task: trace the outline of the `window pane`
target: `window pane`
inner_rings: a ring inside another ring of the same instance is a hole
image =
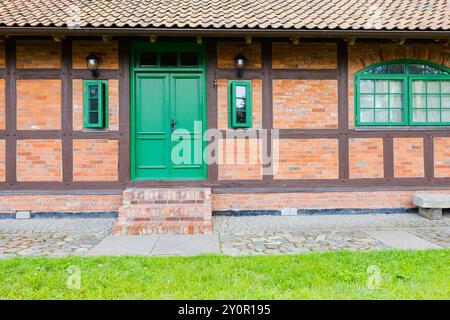
[[[236,112],[236,122],[239,123],[243,124],[246,123],[246,112],[244,111],[240,111]]]
[[[440,89],[439,81],[428,81],[427,84],[427,93],[439,93]]]
[[[388,73],[391,74],[403,74],[405,71],[405,65],[403,64],[389,64],[388,67]]]
[[[246,101],[245,99],[237,98],[236,101],[236,109],[245,109],[246,105]]]
[[[440,102],[439,95],[427,95],[427,107],[430,108],[439,108],[440,106]]]
[[[372,80],[361,80],[360,83],[360,92],[363,93],[373,93],[374,91],[374,81]]]
[[[360,107],[363,108],[373,108],[374,106],[374,96],[372,95],[361,95],[360,98]]]
[[[198,57],[197,53],[193,52],[187,52],[185,53],[181,53],[181,59],[180,57],[181,62],[181,66],[197,66],[198,64]]]
[[[426,93],[426,82],[422,80],[417,80],[413,81],[413,93]]]
[[[442,107],[443,108],[450,108],[450,95],[444,95],[441,97]]]
[[[418,108],[425,108],[426,106],[426,95],[413,95],[413,107]]]
[[[244,86],[236,86],[236,97],[239,98],[244,98],[245,100],[246,96],[246,87]]]
[[[413,112],[413,121],[416,122],[426,122],[426,110],[416,109],[414,109]]]
[[[388,122],[388,110],[375,110],[375,121],[378,122]]]
[[[441,83],[441,87],[442,93],[450,93],[450,81],[442,81]]]
[[[450,122],[450,110],[443,110],[442,113],[442,122]]]
[[[446,74],[448,73],[436,67],[420,64],[410,64],[409,68],[409,72],[412,74]]]
[[[377,81],[376,82],[376,93],[387,93],[388,91],[388,81],[386,80],[379,80]]]
[[[98,97],[98,86],[96,85],[90,85],[89,88],[89,96],[90,98],[94,98]]]
[[[374,114],[373,109],[361,109],[360,112],[360,119],[362,123],[373,123],[374,121]]]
[[[157,54],[152,52],[145,52],[141,53],[141,65],[144,66],[156,66],[157,64]]]
[[[89,110],[92,111],[98,111],[98,106],[99,102],[97,98],[93,98],[95,99],[89,99]]]
[[[388,96],[386,95],[377,95],[376,98],[375,103],[376,101],[375,106],[377,108],[388,108]]]
[[[99,116],[98,112],[90,112],[89,115],[89,121],[91,124],[95,124],[98,123],[98,116]]]
[[[399,95],[390,95],[390,107],[393,108],[403,108],[403,96]]]
[[[428,121],[426,122],[440,122],[440,110],[428,110]]]
[[[393,122],[402,122],[403,120],[403,110],[393,109],[391,109],[390,112],[390,121]]]
[[[396,81],[390,81],[390,93],[403,93],[403,81],[399,80],[400,81],[394,80]]]
[[[161,66],[165,67],[176,66],[177,66],[177,53],[172,53],[168,52],[170,53],[161,53]]]

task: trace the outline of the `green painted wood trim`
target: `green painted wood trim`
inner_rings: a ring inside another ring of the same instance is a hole
[[[109,124],[109,109],[108,86],[108,80],[87,80],[83,82],[83,120],[84,128],[107,128]],[[90,122],[89,114],[93,112],[90,109],[88,88],[93,85],[97,86],[98,90],[98,107],[97,111],[98,115],[97,117],[98,121],[94,123]]]
[[[252,80],[229,80],[228,83],[228,124],[229,128],[251,128],[252,126]],[[236,123],[236,98],[235,100],[236,93],[236,86],[242,86],[246,87],[247,93],[247,101],[245,110],[246,114],[246,123]]]
[[[413,122],[413,110],[412,106],[413,102],[413,96],[412,81],[417,80],[445,80],[450,81],[450,74],[423,75],[419,74],[409,74],[409,64],[422,64],[437,68],[445,72],[450,73],[450,68],[448,67],[431,62],[414,59],[396,59],[375,64],[365,68],[355,73],[354,84],[355,99],[354,102],[355,124],[357,126],[373,126],[384,127],[388,126],[392,127],[401,126],[449,126],[450,122]],[[361,112],[360,103],[361,92],[360,91],[360,82],[363,80],[403,80],[404,93],[403,98],[403,121],[398,123],[386,122],[361,122],[360,119]],[[404,74],[364,74],[365,72],[383,65],[388,65],[391,64],[405,64]],[[442,110],[440,113],[442,119]],[[440,96],[443,95],[441,91]]]

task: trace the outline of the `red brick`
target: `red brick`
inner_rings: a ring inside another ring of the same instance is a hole
[[[274,171],[274,179],[338,179],[338,139],[283,139],[279,141],[279,159],[275,159],[275,166],[279,166]]]
[[[297,45],[287,42],[274,42],[272,45],[272,50],[273,60],[272,64],[274,69],[333,69],[337,67],[337,49],[335,43],[300,43]]]
[[[73,173],[74,181],[116,181],[118,178],[118,140],[94,139],[73,139],[73,146],[74,157],[73,162]]]
[[[435,177],[450,177],[450,137],[443,137],[437,138],[437,136],[434,140],[434,171]]]
[[[337,128],[337,80],[273,80],[273,123],[275,128],[290,129],[304,129]]]
[[[349,142],[350,166],[350,178],[381,178],[384,176],[383,157],[383,140],[380,138],[352,138]]]
[[[217,64],[218,68],[231,69],[235,69],[235,63],[234,59],[236,55],[240,52],[247,58],[247,62],[246,69],[261,69],[261,44],[258,42],[254,42],[250,44],[243,42],[219,42],[217,45]]]
[[[16,64],[17,68],[61,68],[61,43],[50,40],[17,40],[16,45],[16,53],[17,59]]]
[[[111,41],[107,42],[99,41],[81,40],[73,41],[73,69],[87,69],[86,62],[86,57],[91,53],[93,53],[99,57],[99,69],[118,69],[118,45],[117,41]]]
[[[394,173],[395,177],[410,178],[420,177],[424,177],[424,161],[423,138],[394,138]]]
[[[261,140],[255,139],[225,139],[223,140],[219,140],[219,159],[219,180],[258,180],[262,179],[262,149]]]
[[[61,140],[46,139],[40,140],[17,140],[17,181],[62,181],[62,153]]]
[[[38,79],[28,80],[21,79],[17,81],[17,128],[20,130],[57,130],[61,128],[61,80],[48,80]]]

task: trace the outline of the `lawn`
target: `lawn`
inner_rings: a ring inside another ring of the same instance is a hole
[[[14,258],[0,261],[0,299],[450,299],[450,250],[421,251],[339,252],[317,253],[297,255],[251,256],[239,257],[217,256],[175,257],[116,257],[82,258],[73,257],[57,259],[49,258]]]

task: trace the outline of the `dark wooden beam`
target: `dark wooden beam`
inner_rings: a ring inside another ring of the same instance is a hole
[[[424,169],[425,177],[429,179],[433,178],[434,176],[434,139],[433,135],[429,134],[427,134],[423,139],[423,143],[424,163]]]
[[[17,112],[16,105],[17,98],[16,93],[16,43],[14,39],[6,39],[5,44],[6,79],[5,84],[5,93],[6,111],[5,109],[6,135],[5,139],[6,141],[5,170],[5,179],[7,184],[13,184],[17,181],[16,168],[16,151],[17,147],[16,138],[17,125],[16,120],[16,116]]]
[[[62,88],[61,93],[62,135],[62,164],[63,182],[69,182],[73,180],[73,141],[72,137],[73,125],[73,107],[72,103],[73,99],[72,72],[72,41],[64,39],[62,42],[62,51],[61,76]]]
[[[349,178],[349,150],[348,119],[348,47],[345,41],[340,40],[337,43],[338,85],[338,128],[340,132],[338,141],[339,145],[339,179],[345,179]]]
[[[272,144],[273,144],[271,131],[273,128],[273,91],[272,68],[272,45],[271,41],[262,41],[262,69],[263,73],[262,88],[262,128],[266,130],[267,140],[266,138],[267,143],[263,144],[263,149],[266,148],[265,154],[272,159],[271,163],[264,163],[263,168],[265,172],[263,175],[263,181],[269,181],[273,180],[273,163],[274,161]]]
[[[130,179],[130,44],[129,40],[119,40],[119,74],[118,72],[119,79],[119,138],[119,182],[128,182]]]
[[[218,129],[218,112],[217,89],[215,85],[215,81],[217,77],[217,42],[213,39],[207,39],[206,44],[206,72],[207,116],[207,129]],[[213,181],[217,181],[219,168],[217,163],[213,163],[208,165],[208,180]]]

